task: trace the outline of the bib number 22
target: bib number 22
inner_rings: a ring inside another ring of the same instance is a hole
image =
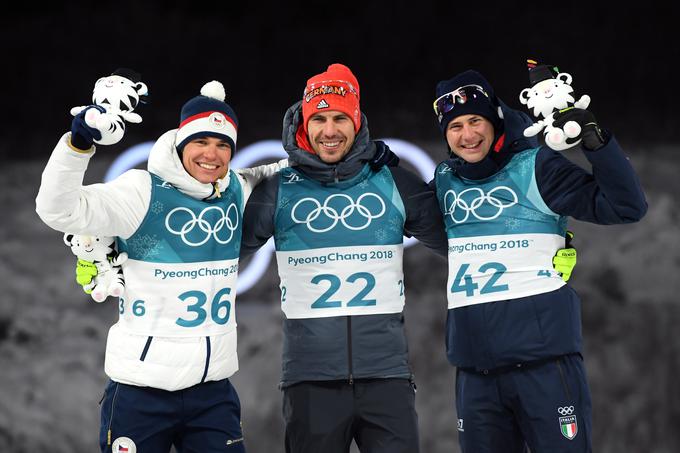
[[[374,289],[376,283],[375,278],[372,274],[365,272],[358,272],[347,277],[346,282],[352,284],[356,282],[363,282],[364,286],[360,290],[351,300],[347,302],[347,307],[368,306],[372,306],[376,305],[376,299],[368,299],[364,298]],[[331,274],[322,274],[314,277],[311,282],[317,285],[323,282],[329,282],[329,287],[310,307],[316,309],[321,308],[334,308],[342,306],[342,302],[337,300],[330,300],[333,295],[340,289],[342,282],[338,276]]]

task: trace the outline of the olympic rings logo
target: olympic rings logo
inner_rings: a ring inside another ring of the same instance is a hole
[[[449,215],[454,223],[458,224],[466,222],[471,214],[479,220],[492,220],[500,216],[503,210],[512,206],[518,202],[518,198],[514,191],[508,187],[504,186],[499,186],[492,189],[486,194],[481,188],[475,187],[464,190],[458,194],[453,190],[449,190],[445,193],[444,200],[446,207],[445,215]],[[477,211],[485,202],[496,208],[495,214],[488,216],[484,216]],[[509,195],[502,199],[496,198],[493,194],[499,191],[504,191]],[[477,195],[472,201],[468,202],[470,194]],[[458,212],[465,213],[461,216],[455,214]],[[508,199],[511,200],[506,203],[503,201]]]
[[[374,193],[369,192],[361,195],[356,202],[349,195],[343,194],[333,194],[327,197],[322,204],[314,198],[308,197],[299,200],[294,206],[291,211],[291,217],[294,222],[300,224],[306,224],[309,230],[316,233],[321,233],[326,232],[334,228],[339,221],[347,228],[354,231],[363,230],[371,224],[372,220],[381,217],[386,211],[386,207],[384,202],[381,197]],[[373,214],[370,209],[362,204],[362,201],[369,197],[376,198],[380,205],[379,212]],[[346,221],[355,211],[365,219],[361,225],[357,226],[351,225]],[[313,207],[302,220],[296,214],[297,210],[301,205],[311,203]],[[320,217],[322,213],[331,221],[330,225],[325,227],[315,227],[312,223]],[[339,212],[329,204],[335,198],[347,200],[347,206],[343,207]]]
[[[574,410],[574,406],[570,406],[566,407],[559,407],[557,410],[560,415],[564,416],[573,414]]]
[[[169,212],[165,220],[165,226],[170,233],[181,236],[183,242],[188,245],[194,247],[204,245],[212,236],[216,242],[223,245],[228,243],[232,240],[234,233],[238,227],[239,221],[238,207],[233,203],[231,203],[225,213],[220,206],[210,206],[203,209],[197,218],[192,210],[185,207],[178,207]],[[172,222],[171,217],[179,212],[186,212],[190,216],[189,220],[185,222],[179,230],[172,228],[171,223],[176,224],[176,222]],[[188,238],[187,234],[193,232],[196,226],[205,234],[204,238],[198,242],[193,242]],[[211,211],[217,211],[219,216],[214,224],[204,218]],[[218,235],[225,227],[228,232],[228,236],[225,240]]]

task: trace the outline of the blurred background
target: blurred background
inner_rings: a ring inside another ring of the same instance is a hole
[[[107,379],[103,372],[103,353],[108,328],[118,318],[114,300],[97,305],[74,284],[74,259],[58,233],[43,225],[34,210],[40,175],[56,140],[70,128],[70,107],[89,103],[94,82],[119,67],[135,68],[151,91],[151,103],[138,109],[145,121],[130,126],[123,142],[99,151],[91,164],[85,183],[100,182],[114,159],[134,144],[150,141],[178,124],[179,110],[209,79],[221,80],[240,121],[239,147],[280,137],[283,114],[301,95],[307,78],[337,61],[348,65],[359,79],[363,106],[373,138],[393,137],[417,145],[436,163],[445,157],[445,147],[431,109],[435,83],[471,67],[483,73],[506,104],[519,109],[518,93],[528,85],[526,58],[553,64],[572,75],[576,95],[590,94],[592,111],[602,125],[614,132],[639,174],[650,205],[647,216],[635,225],[607,227],[571,222],[580,259],[570,283],[582,295],[585,354],[594,407],[593,446],[596,452],[680,452],[680,391],[679,284],[680,256],[680,177],[676,75],[680,44],[673,27],[680,17],[677,5],[655,6],[651,1],[627,11],[621,5],[602,3],[552,5],[432,2],[303,3],[190,2],[120,2],[53,5],[15,5],[0,18],[3,49],[4,109],[0,109],[1,201],[5,210],[0,225],[0,452],[97,452],[99,402]],[[446,263],[418,244],[405,252],[406,318],[412,366],[416,376],[422,452],[458,452],[453,392],[455,371],[445,360],[444,341]],[[256,285],[238,297],[240,371],[232,378],[242,400],[244,431],[249,452],[283,452],[280,381],[281,340],[278,281],[274,259]],[[567,156],[586,166],[579,150],[572,150]]]

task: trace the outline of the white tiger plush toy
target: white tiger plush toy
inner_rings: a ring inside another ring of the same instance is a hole
[[[148,96],[148,87],[140,81],[140,75],[133,70],[121,68],[115,71],[109,76],[98,79],[95,84],[93,91],[92,102],[106,110],[103,113],[96,109],[89,106],[81,106],[72,108],[70,112],[74,116],[87,109],[85,116],[85,124],[101,132],[101,138],[93,141],[98,144],[105,145],[115,144],[121,140],[125,131],[125,121],[132,123],[139,123],[143,120],[140,115],[133,112],[139,103],[145,103]]]
[[[63,238],[64,242],[79,259],[92,262],[96,265],[98,273],[92,280],[92,282],[83,288],[87,291],[91,291],[91,297],[97,302],[102,302],[109,296],[120,297],[124,292],[124,279],[121,265],[128,259],[127,252],[118,254],[115,248],[115,237],[79,235],[66,233]]]
[[[527,60],[531,87],[522,90],[519,97],[521,103],[531,109],[535,118],[544,117],[524,130],[524,136],[531,137],[536,135],[543,130],[545,141],[550,148],[560,151],[573,147],[581,141],[580,137],[581,129],[580,125],[574,121],[568,121],[560,128],[553,126],[554,114],[559,111],[571,107],[586,109],[590,103],[589,95],[583,95],[577,102],[572,95],[573,91],[571,84],[572,78],[570,74],[559,72],[557,68],[546,65],[537,65],[534,60]]]

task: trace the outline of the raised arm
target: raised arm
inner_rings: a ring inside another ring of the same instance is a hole
[[[544,148],[539,151],[536,162],[536,175],[538,187],[542,197],[550,209],[559,214],[594,223],[606,224],[630,223],[640,220],[647,212],[647,204],[639,181],[629,161],[614,138],[605,130],[600,127],[592,112],[578,108],[570,108],[558,112],[555,116],[554,126],[561,127],[569,121],[576,121],[581,127],[581,143],[584,154],[592,166],[592,174],[575,165],[554,151]]]
[[[84,152],[78,150],[70,144],[70,133],[66,133],[60,140],[54,150],[43,172],[40,188],[36,200],[36,211],[45,224],[56,230],[77,234],[93,234],[126,238],[132,234],[141,223],[150,199],[150,177],[148,173],[140,170],[130,170],[112,182],[83,186],[83,179],[90,160],[95,153],[93,148]]]
[[[560,153],[544,147],[538,153],[536,163],[536,174],[539,191],[546,204],[553,212],[580,220],[600,224],[611,224],[630,223],[640,220],[646,212],[647,204],[639,181],[630,163],[613,137],[597,151],[583,150],[592,167],[591,173],[572,163]]]

